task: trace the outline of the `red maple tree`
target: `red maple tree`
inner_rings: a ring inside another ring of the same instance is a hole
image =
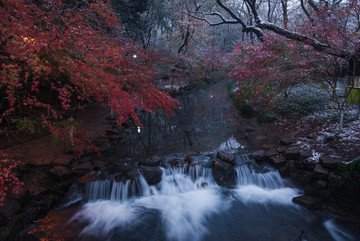
[[[55,135],[62,136],[69,128],[55,128],[62,125],[55,125],[59,121],[64,120],[66,114],[82,107],[84,103],[91,102],[103,103],[118,113],[118,123],[126,122],[129,115],[138,123],[140,123],[135,110],[140,109],[151,112],[161,108],[170,114],[177,102],[167,94],[156,89],[153,83],[155,76],[153,68],[147,64],[149,60],[144,50],[133,41],[121,36],[121,26],[116,16],[107,1],[97,0],[79,3],[74,1],[48,0],[31,1],[25,0],[1,0],[0,5],[0,15],[2,20],[0,26],[0,91],[2,98],[0,123],[6,118],[15,116],[26,117],[39,120],[51,130]]]

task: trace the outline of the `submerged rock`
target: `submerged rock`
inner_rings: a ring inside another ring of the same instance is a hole
[[[212,169],[212,173],[216,182],[219,186],[229,186],[236,185],[236,180],[237,176],[236,172],[234,168],[230,163],[222,161],[214,161],[213,164]]]
[[[305,207],[310,210],[315,210],[320,208],[322,204],[320,199],[318,199],[308,195],[303,195],[301,196],[295,197],[291,200],[295,203],[304,207]]]

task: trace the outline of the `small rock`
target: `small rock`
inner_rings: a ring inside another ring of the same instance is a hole
[[[255,152],[250,155],[252,159],[253,158],[256,161],[264,161],[268,159],[268,158],[264,150],[259,150]]]
[[[317,164],[313,171],[314,175],[314,178],[319,180],[323,180],[327,181],[329,178],[329,170],[323,167],[319,164]]]
[[[303,195],[301,196],[295,197],[291,200],[295,203],[304,207],[305,207],[310,210],[315,210],[320,208],[322,204],[320,199],[318,199],[308,195]]]
[[[286,163],[286,161],[284,157],[279,155],[274,156],[270,157],[270,160],[272,164],[278,167],[280,166],[284,166]]]
[[[335,169],[333,170],[337,169],[337,166],[340,161],[338,158],[327,156],[321,156],[319,159],[319,161],[323,167],[324,167],[331,169]]]
[[[236,164],[236,160],[235,156],[228,153],[219,151],[216,156],[219,160],[230,163],[231,165],[235,165]]]
[[[302,160],[306,160],[311,157],[313,156],[313,152],[310,150],[306,149],[302,149],[298,151],[299,155],[299,159]]]
[[[280,145],[283,146],[288,146],[293,144],[297,142],[296,141],[292,139],[281,139],[279,142]]]
[[[282,154],[286,152],[287,149],[288,151],[288,148],[284,146],[278,146],[280,147],[276,147],[278,148],[276,149],[278,153]]]
[[[326,182],[322,180],[316,180],[318,181],[314,182],[314,184],[313,184],[315,188],[319,189],[323,189],[327,186],[327,182]]]
[[[314,173],[318,174],[322,174],[327,175],[329,174],[329,170],[323,167],[322,165],[318,164],[317,164],[314,169],[314,171],[313,169]]]
[[[81,163],[75,166],[76,169],[79,170],[90,170],[91,168],[91,163],[89,162],[83,162],[85,163]]]
[[[294,149],[289,149],[285,151],[284,156],[286,160],[295,160],[295,161],[299,160],[300,154],[299,156],[298,150]]]

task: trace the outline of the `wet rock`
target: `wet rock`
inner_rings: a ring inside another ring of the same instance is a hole
[[[250,155],[251,158],[258,162],[269,160],[268,159],[267,155],[264,150],[259,150],[257,151],[256,151]]]
[[[215,180],[219,186],[231,186],[236,185],[236,176],[237,178],[236,172],[232,165],[230,163],[221,161],[215,161],[213,162],[212,171],[213,175]]]
[[[225,152],[219,151],[216,156],[218,159],[224,162],[231,163],[229,164],[234,165],[236,164],[236,160],[235,156]]]
[[[266,156],[269,157],[273,157],[278,155],[278,152],[274,150],[269,150],[265,151]]]
[[[280,155],[278,155],[270,157],[270,161],[273,165],[277,167],[284,166],[286,163],[286,161],[284,157]]]
[[[292,139],[282,139],[279,141],[279,145],[284,146],[289,146],[295,143],[296,143],[296,141]]]
[[[323,167],[335,170],[336,168],[337,170],[338,163],[341,161],[337,158],[328,156],[321,156],[319,159],[319,161]]]
[[[146,160],[140,161],[139,164],[140,166],[144,166],[159,167],[161,162],[161,158],[157,156],[155,156],[151,158]]]
[[[311,150],[306,149],[302,149],[298,151],[299,155],[299,159],[302,160],[306,160],[311,157],[312,157],[313,154]]]
[[[101,173],[100,171],[94,171],[92,172],[91,172],[83,176],[78,179],[78,182],[84,184],[91,182],[96,181],[98,180]]]
[[[319,164],[317,164],[314,169],[313,172],[315,176],[319,179],[327,179],[329,174],[329,170],[325,168]]]
[[[159,183],[160,183],[162,176],[162,170],[160,167],[146,166],[141,166],[140,168],[141,172],[149,185],[156,185]]]
[[[292,160],[296,161],[299,160],[300,154],[299,156],[298,150],[294,149],[289,149],[285,151],[284,156],[286,160]]]
[[[327,186],[327,182],[326,182],[322,180],[318,180],[314,182],[313,185],[315,188],[319,189],[323,189]]]
[[[280,147],[276,147],[278,148],[276,149],[278,153],[282,154],[286,152],[287,149],[288,151],[288,147],[282,146],[278,146]]]
[[[308,195],[301,195],[303,196],[294,197],[292,200],[293,202],[306,208],[310,210],[315,210],[321,208],[322,202],[321,204],[321,200]]]
[[[127,180],[128,179],[129,179],[133,180],[141,176],[140,175],[140,174],[138,170],[137,169],[133,169],[129,171],[126,173]]]

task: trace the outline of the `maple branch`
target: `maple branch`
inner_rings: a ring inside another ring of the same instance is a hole
[[[256,0],[245,0],[245,1],[250,9],[253,16],[255,20],[256,26],[247,26],[243,20],[239,17],[228,7],[220,0],[216,0],[217,4],[227,12],[229,13],[232,18],[240,23],[245,31],[253,31],[261,41],[264,34],[263,34],[262,30],[269,30],[280,35],[293,40],[307,44],[311,46],[316,50],[322,52],[335,56],[343,58],[350,57],[351,53],[347,51],[342,49],[337,49],[339,50],[333,48],[327,44],[323,43],[316,39],[309,36],[294,32],[278,26],[272,23],[262,20],[257,11],[256,4]],[[316,5],[313,0],[309,0],[309,4],[311,5],[314,10],[318,9]]]

